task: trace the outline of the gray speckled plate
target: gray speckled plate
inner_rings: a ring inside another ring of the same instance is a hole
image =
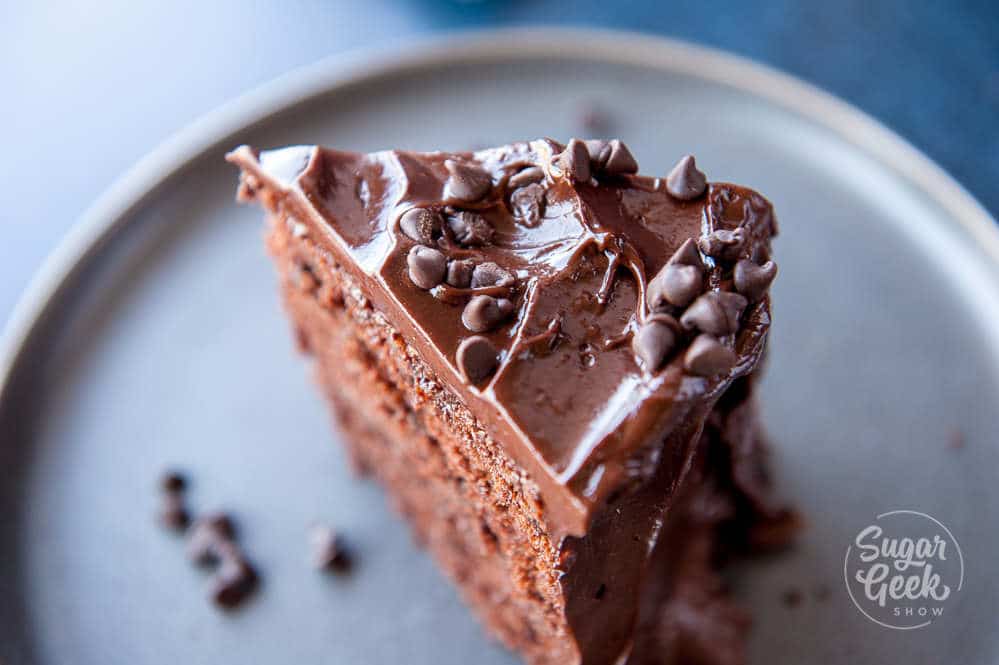
[[[245,140],[261,147],[312,141],[361,150],[459,148],[533,137],[578,135],[578,105],[592,100],[611,110],[611,133],[628,141],[646,173],[663,173],[682,152],[694,152],[710,177],[753,185],[772,198],[782,223],[773,343],[764,390],[780,488],[808,515],[809,528],[793,553],[740,566],[734,588],[756,614],[753,663],[995,663],[999,492],[999,236],[985,211],[925,158],[864,116],[799,82],[731,57],[676,43],[605,33],[504,32],[460,38],[386,54],[325,62],[273,84],[206,119],[150,156],[101,200],[47,265],[10,325],[0,361],[0,660],[5,663],[111,665],[262,663],[509,663],[513,658],[483,638],[453,591],[387,508],[375,486],[351,478],[343,453],[332,443],[327,414],[291,344],[261,240],[260,211],[233,205],[235,173],[221,158],[225,149]],[[925,511],[948,525],[963,547],[967,581],[945,616],[919,631],[889,631],[862,617],[843,587],[843,556],[855,533],[881,512],[899,508]],[[181,542],[155,525],[157,473],[169,464],[190,470],[195,508],[229,508],[239,517],[246,546],[265,576],[261,592],[243,611],[223,616],[204,600],[206,577],[185,562]],[[359,550],[357,575],[344,579],[319,576],[306,565],[306,533],[312,520],[328,521],[344,529]],[[790,588],[805,592],[797,607],[781,601]],[[956,428],[964,436],[962,450],[947,446]],[[821,585],[831,592],[823,601],[810,592]]]

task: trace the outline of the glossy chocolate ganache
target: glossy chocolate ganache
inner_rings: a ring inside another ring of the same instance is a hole
[[[694,458],[705,419],[732,382],[751,373],[762,355],[770,322],[768,288],[776,273],[769,246],[777,228],[769,202],[753,191],[726,183],[709,183],[689,155],[663,178],[637,175],[638,164],[621,141],[541,140],[472,152],[455,153],[390,151],[362,154],[304,145],[259,153],[244,145],[227,157],[242,169],[241,195],[282,211],[294,234],[308,234],[355,276],[363,291],[448,386],[463,398],[492,436],[540,487],[547,529],[560,548],[566,610],[583,662],[614,662],[629,650],[646,568],[661,537],[671,499]],[[595,595],[590,583],[598,578],[610,593]]]

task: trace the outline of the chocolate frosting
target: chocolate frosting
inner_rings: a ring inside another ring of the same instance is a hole
[[[769,260],[769,240],[777,231],[769,202],[751,190],[722,182],[685,189],[679,198],[664,178],[638,176],[627,148],[596,142],[562,144],[546,139],[473,152],[458,153],[386,151],[366,155],[305,145],[258,153],[244,145],[227,157],[243,169],[241,193],[285,213],[297,232],[308,233],[360,282],[366,295],[453,390],[463,397],[493,437],[539,486],[549,533],[559,546],[560,582],[575,649],[580,663],[624,662],[633,647],[642,591],[655,565],[653,555],[662,539],[670,505],[694,459],[705,418],[733,381],[752,372],[762,354],[770,321],[766,289],[776,270]],[[703,290],[715,293],[684,318],[687,302],[646,302],[647,286],[669,261],[704,270]],[[642,355],[664,360],[651,367],[637,359],[629,341],[645,323],[666,327],[642,340],[671,346],[641,349]],[[689,348],[695,336],[714,350],[710,358]],[[415,207],[428,212],[410,215],[402,228],[399,219]],[[733,267],[742,261],[738,280]],[[687,171],[697,171],[686,157]]]
[[[282,195],[284,208],[355,267],[376,304],[458,393],[474,404],[493,436],[539,482],[552,534],[583,536],[606,499],[654,477],[658,449],[678,423],[755,365],[770,320],[766,299],[747,310],[740,330],[731,340],[740,359],[732,372],[709,379],[684,373],[680,353],[656,373],[643,372],[626,342],[647,315],[644,293],[648,281],[684,242],[719,229],[743,228],[751,236],[740,256],[764,261],[775,226],[769,203],[755,192],[729,184],[711,184],[705,196],[686,202],[669,195],[665,179],[625,174],[578,183],[560,170],[557,158],[564,146],[546,139],[469,153],[385,151],[366,155],[311,146],[301,146],[257,153],[244,145],[228,157],[244,170],[244,186],[253,189],[263,184]],[[443,284],[429,291],[418,287],[408,278],[406,256],[417,242],[398,230],[398,220],[407,209],[428,206],[452,213],[457,209],[479,213],[495,229],[490,244],[464,247],[447,233],[438,242],[447,257],[494,263],[517,276],[515,285],[466,290]],[[461,324],[462,306],[474,292],[509,298],[516,308],[505,324],[487,334],[500,353],[498,369],[485,384],[468,385],[455,361],[457,348],[470,332]],[[529,225],[511,211],[509,179],[530,166],[542,169],[543,216]],[[486,197],[471,203],[451,196],[447,159],[487,171],[493,184]],[[723,272],[708,258],[710,288],[725,288]]]

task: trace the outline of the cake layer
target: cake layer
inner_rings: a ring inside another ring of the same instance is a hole
[[[534,664],[619,663],[623,653],[631,652],[629,663],[683,663],[708,630],[726,635],[726,653],[741,654],[746,620],[721,593],[715,569],[718,535],[725,530],[736,543],[753,524],[781,518],[764,497],[765,478],[756,473],[762,452],[746,378],[726,396],[707,420],[707,429],[691,434],[699,452],[678,493],[677,506],[668,512],[662,506],[672,494],[654,482],[615,503],[633,521],[641,511],[653,518],[668,514],[662,538],[645,539],[637,550],[615,546],[616,538],[634,544],[634,534],[611,518],[599,519],[587,537],[559,539],[545,527],[540,491],[521,467],[502,450],[472,413],[363,293],[359,285],[308,237],[295,234],[285,215],[271,219],[270,247],[281,270],[285,301],[303,349],[315,357],[319,382],[330,399],[357,466],[383,483],[401,513],[493,634]],[[725,665],[739,660],[690,660]],[[642,555],[628,562],[626,553],[640,550]],[[666,478],[677,475],[662,464]],[[741,472],[732,472],[737,458]]]
[[[769,203],[755,192],[733,185],[707,182],[688,159],[668,178],[642,177],[625,146],[616,141],[559,143],[541,140],[471,153],[417,153],[394,151],[365,155],[309,146],[259,153],[243,147],[229,157],[243,169],[243,193],[285,213],[295,233],[313,238],[351,277],[440,379],[472,410],[490,436],[538,485],[545,507],[541,519],[556,536],[586,537],[610,501],[654,481],[668,494],[688,464],[700,422],[732,381],[751,372],[762,352],[769,323],[769,240],[776,230]]]

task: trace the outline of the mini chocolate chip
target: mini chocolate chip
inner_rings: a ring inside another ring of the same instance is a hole
[[[166,470],[161,476],[159,484],[162,490],[169,493],[178,493],[184,491],[187,485],[186,478],[183,474],[178,471],[172,470]]]
[[[646,291],[649,308],[656,312],[670,306],[685,307],[704,291],[703,271],[699,268],[691,265],[673,264],[667,264],[660,271],[649,283]]]
[[[755,302],[762,298],[767,291],[777,275],[777,265],[772,261],[767,261],[761,265],[757,265],[746,258],[737,262],[734,271],[733,278],[735,289],[751,302]]]
[[[716,230],[698,239],[698,245],[702,252],[712,258],[731,261],[740,257],[747,240],[746,231],[741,227],[733,230],[721,229]]]
[[[695,329],[713,335],[725,335],[737,332],[739,325],[739,319],[747,304],[747,300],[740,294],[729,292],[718,292],[712,291],[702,295],[687,308],[680,320],[683,327],[689,330]]]
[[[255,570],[241,553],[236,548],[231,548],[221,559],[221,564],[213,581],[210,593],[211,599],[216,605],[225,609],[232,609],[237,607],[245,601],[257,587],[259,578]]]
[[[697,169],[695,159],[692,155],[685,155],[674,167],[667,177],[666,183],[669,194],[678,199],[686,201],[694,199],[702,195],[707,187],[707,179],[704,173]]]
[[[457,288],[467,288],[470,286],[475,266],[474,260],[466,259],[458,259],[448,262],[446,277],[446,283]]]
[[[411,280],[417,287],[428,290],[434,288],[443,281],[447,266],[447,260],[443,253],[435,249],[421,245],[417,245],[412,247],[407,256],[408,273]]]
[[[449,159],[444,162],[449,175],[445,188],[445,198],[452,198],[468,202],[478,201],[488,194],[492,186],[492,182],[490,174],[481,168]]]
[[[478,288],[496,286],[509,286],[513,284],[515,280],[513,275],[508,271],[493,262],[485,262],[475,266],[471,280],[471,288]]]
[[[672,316],[661,314],[650,316],[634,335],[632,339],[632,349],[644,369],[650,372],[658,370],[677,344],[680,327]]]
[[[399,224],[400,229],[406,236],[415,241],[427,245],[431,245],[435,237],[440,231],[442,221],[440,213],[433,209],[416,207],[408,210],[400,217]]]
[[[605,162],[610,156],[610,151],[608,145],[608,141],[601,139],[590,139],[584,141],[590,157],[592,170],[599,172],[603,170]]]
[[[534,183],[516,190],[511,194],[510,201],[514,217],[523,225],[529,227],[537,226],[544,212],[545,198],[545,190],[540,184]]]
[[[216,562],[220,557],[220,549],[227,543],[231,543],[235,537],[235,527],[230,517],[222,513],[213,513],[196,520],[188,535],[187,546],[188,557],[194,562],[202,565]]]
[[[342,538],[338,536],[335,530],[326,526],[317,526],[311,530],[310,538],[312,550],[311,557],[311,564],[318,570],[331,571],[339,573],[349,572],[352,562],[352,558]]]
[[[695,266],[699,268],[703,268],[704,264],[696,242],[694,238],[688,238],[674,253],[668,261],[669,264],[678,264]]]
[[[714,337],[708,334],[701,334],[692,342],[684,357],[684,367],[689,373],[699,376],[709,377],[730,371],[736,362],[737,358],[733,350],[723,345]]]
[[[531,166],[521,170],[509,178],[508,183],[508,188],[512,190],[517,188],[524,187],[531,184],[541,182],[545,176],[543,169],[536,166]]]
[[[469,246],[478,246],[490,244],[494,231],[490,223],[479,214],[468,211],[458,211],[448,217],[448,225],[454,237],[459,243]]]
[[[564,150],[557,157],[557,162],[564,174],[575,182],[584,183],[589,181],[591,177],[590,160],[590,155],[586,145],[583,141],[574,138],[570,140]]]
[[[159,516],[160,522],[167,528],[177,531],[182,531],[187,528],[190,523],[190,515],[184,504],[182,496],[175,491],[171,491],[164,498],[164,504],[160,511]]]
[[[459,370],[465,380],[474,385],[479,383],[489,377],[495,370],[498,364],[498,352],[492,342],[485,337],[476,335],[462,340],[457,350],[456,357],[456,363]]]
[[[637,162],[626,145],[617,139],[613,139],[604,146],[600,159],[602,173],[609,175],[633,174],[638,172],[638,166]],[[605,158],[603,152],[607,153]]]
[[[484,332],[494,328],[512,314],[514,307],[510,300],[503,298],[496,298],[486,295],[477,295],[470,300],[464,309],[462,315],[462,321],[466,328],[473,332]]]

